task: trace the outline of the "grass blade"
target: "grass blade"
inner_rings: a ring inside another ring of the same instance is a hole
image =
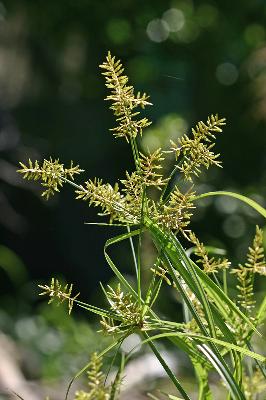
[[[156,340],[164,338],[175,337],[186,337],[190,338],[196,342],[194,343],[201,342],[211,342],[224,347],[229,350],[234,350],[238,352],[244,356],[247,356],[264,363],[266,362],[266,357],[254,352],[247,349],[226,341],[208,336],[200,335],[195,333],[185,332],[166,332],[149,337],[149,339],[143,341],[142,343],[144,344],[148,342],[150,340]]]
[[[149,345],[160,363],[164,369],[171,380],[178,390],[182,395],[185,400],[191,400],[191,399],[174,374],[162,357],[156,347],[153,343],[151,339],[149,337],[147,333],[144,333],[144,337],[148,338],[147,339],[147,341],[146,341]],[[143,344],[145,342],[144,340]]]
[[[225,191],[217,191],[213,192],[210,192],[204,193],[195,197],[196,200],[211,196],[218,196],[222,195],[223,196],[227,196],[239,199],[240,200],[248,205],[254,209],[265,218],[266,218],[266,209],[253,200],[245,196],[241,195],[237,193]]]

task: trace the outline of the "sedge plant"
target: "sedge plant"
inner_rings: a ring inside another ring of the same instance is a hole
[[[157,345],[157,341],[167,340],[176,348],[186,353],[190,359],[194,369],[198,387],[198,400],[209,400],[214,399],[209,383],[209,374],[216,370],[220,384],[225,388],[227,400],[256,400],[266,387],[265,356],[254,351],[252,342],[254,337],[261,337],[260,328],[266,316],[266,297],[257,305],[254,290],[254,283],[259,275],[266,275],[266,264],[263,246],[263,230],[257,226],[244,264],[233,267],[228,259],[217,255],[216,249],[204,245],[189,225],[198,199],[209,196],[232,196],[248,204],[266,218],[266,210],[252,200],[237,193],[225,192],[210,192],[199,195],[195,192],[194,183],[203,170],[212,166],[221,168],[221,161],[214,148],[216,139],[221,134],[226,120],[215,114],[209,116],[205,122],[200,121],[190,134],[185,134],[175,142],[171,141],[168,149],[145,154],[140,151],[139,142],[151,122],[141,115],[141,110],[152,105],[147,94],[135,93],[134,88],[130,86],[122,64],[109,53],[100,67],[109,93],[106,98],[115,117],[115,127],[110,130],[116,138],[125,140],[131,148],[135,167],[134,171],[126,171],[125,176],[114,185],[104,182],[99,178],[88,179],[84,184],[76,183],[76,177],[84,171],[72,162],[68,168],[57,159],[50,158],[46,160],[22,163],[19,171],[25,179],[39,181],[44,189],[42,195],[49,200],[66,183],[74,187],[76,198],[100,209],[99,215],[107,217],[106,225],[119,225],[124,231],[121,235],[108,239],[104,248],[105,259],[117,278],[117,286],[102,287],[110,308],[101,308],[82,302],[74,292],[72,285],[63,286],[59,281],[53,278],[50,285],[41,285],[42,295],[48,296],[50,302],[67,302],[70,313],[74,304],[99,316],[102,332],[113,337],[112,344],[100,354],[94,354],[89,362],[75,377],[86,371],[88,375],[88,390],[76,392],[76,400],[103,399],[107,400],[118,399],[123,375],[123,369],[129,357],[122,357],[120,368],[113,383],[107,386],[101,369],[102,357],[110,350],[119,348],[124,339],[134,332],[138,333],[156,356],[172,382],[176,392],[165,396],[171,399],[191,399],[191,395],[164,359]],[[162,285],[166,285],[170,290],[175,291],[183,306],[184,316],[183,322],[162,318],[153,305],[160,298]],[[109,247],[129,239],[134,261],[135,283],[130,282],[109,255]],[[144,232],[149,235],[156,249],[156,258],[148,279],[148,284],[144,285],[141,263],[141,238]],[[237,297],[231,298],[226,282],[229,275],[235,277]],[[164,167],[165,158],[173,159],[173,170],[169,173]],[[153,393],[150,398],[157,398]]]

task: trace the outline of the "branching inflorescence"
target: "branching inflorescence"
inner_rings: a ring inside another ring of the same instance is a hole
[[[111,56],[109,51],[106,60],[100,67],[104,70],[103,74],[106,79],[106,87],[112,92],[105,99],[112,102],[111,109],[116,117],[116,119],[118,126],[112,129],[115,137],[123,137],[128,141],[133,138],[135,138],[138,134],[142,135],[142,130],[151,124],[147,118],[137,118],[141,112],[134,110],[139,107],[143,109],[148,105],[152,104],[147,101],[149,97],[145,93],[141,95],[139,91],[135,96],[133,86],[127,85],[128,81],[128,76],[123,75],[124,69],[120,61]]]
[[[87,373],[87,380],[88,390],[86,391],[82,390],[76,391],[74,400],[111,400],[111,395],[112,387],[105,384],[105,375],[102,371],[102,358],[96,352],[92,354],[90,362],[88,366]]]
[[[243,265],[239,264],[238,268],[232,270],[232,273],[237,276],[238,283],[237,288],[239,291],[238,298],[239,298],[238,302],[247,313],[250,314],[255,305],[254,292],[254,284],[255,274],[266,275],[266,263],[263,246],[263,231],[256,225],[256,233],[252,245],[249,249],[247,256],[247,262]]]
[[[243,367],[243,354],[265,361],[262,356],[250,352],[250,339],[256,327],[266,315],[266,300],[262,304],[257,318],[255,312],[254,275],[266,275],[266,265],[263,246],[263,231],[257,226],[253,245],[249,249],[246,263],[230,271],[237,277],[238,300],[232,301],[228,298],[226,275],[231,263],[227,258],[209,256],[210,251],[189,228],[197,198],[194,181],[205,167],[216,166],[221,167],[221,162],[213,151],[217,134],[221,133],[226,120],[212,114],[205,123],[200,121],[192,131],[192,135],[184,134],[175,144],[172,140],[168,150],[157,149],[152,153],[142,154],[138,149],[137,141],[150,124],[146,117],[141,118],[139,110],[151,105],[146,94],[134,93],[134,88],[128,84],[128,79],[120,61],[111,56],[110,51],[101,66],[110,94],[106,98],[110,103],[118,125],[111,130],[116,138],[125,138],[131,145],[136,168],[132,171],[126,171],[125,177],[113,186],[97,178],[87,180],[84,184],[75,184],[74,177],[84,171],[72,163],[68,169],[57,159],[44,160],[42,164],[29,160],[28,166],[22,162],[20,171],[25,179],[39,181],[46,190],[41,194],[48,199],[58,191],[65,182],[75,187],[76,198],[101,209],[99,215],[109,217],[110,223],[117,223],[127,228],[127,233],[114,239],[112,244],[130,238],[137,279],[137,292],[118,270],[106,251],[111,241],[105,247],[106,260],[120,281],[115,289],[110,286],[103,290],[109,305],[108,311],[79,301],[72,293],[72,285],[62,286],[58,280],[52,279],[51,285],[40,286],[44,291],[40,294],[49,296],[49,302],[55,301],[61,303],[67,301],[70,313],[74,303],[100,316],[101,331],[109,335],[118,337],[120,341],[131,333],[137,331],[145,338],[178,390],[186,400],[190,398],[162,359],[148,335],[150,331],[173,335],[171,341],[187,352],[194,366],[199,383],[200,400],[212,400],[208,379],[209,370],[214,367],[230,390],[230,399],[244,400],[248,392],[249,377]],[[183,299],[185,323],[161,320],[152,309],[159,294],[163,280]],[[115,400],[117,392],[115,382],[111,387],[105,386],[101,366],[101,358],[94,354],[89,365],[89,392],[78,391],[75,400]],[[143,230],[149,231],[158,253],[154,266],[146,295],[142,293],[141,282],[140,253],[136,255],[132,236],[141,235]],[[173,152],[177,162],[170,174],[165,174],[164,165],[165,157]],[[178,235],[190,244],[196,257],[195,263],[178,239]],[[223,356],[230,353],[234,371],[231,373]],[[262,389],[252,388],[251,400]],[[261,366],[256,373],[260,383],[263,370]],[[136,226],[136,230],[131,234],[130,226]],[[221,353],[216,349],[223,345]]]
[[[44,290],[44,291],[39,294],[41,295],[45,295],[49,297],[50,298],[49,303],[49,304],[55,301],[59,304],[64,302],[67,301],[68,305],[69,314],[71,313],[73,306],[74,302],[77,298],[79,295],[79,293],[74,296],[72,294],[73,286],[72,284],[63,286],[57,279],[52,278],[51,283],[48,287],[48,285],[39,285],[40,288]]]
[[[65,168],[63,163],[59,163],[59,159],[54,160],[51,158],[48,160],[44,160],[41,166],[37,160],[33,163],[29,158],[29,165],[27,166],[20,161],[21,169],[17,171],[22,173],[24,179],[33,180],[39,180],[43,183],[40,183],[47,189],[41,194],[48,200],[55,192],[59,192],[63,184],[66,179],[74,180],[74,176],[79,174],[84,171],[77,166],[73,166],[72,160],[69,168]]]
[[[192,175],[199,176],[202,166],[209,168],[210,165],[215,165],[221,167],[221,161],[217,160],[219,155],[210,150],[215,146],[214,140],[216,139],[216,134],[222,132],[222,126],[225,125],[225,118],[219,119],[218,115],[211,115],[207,120],[207,124],[201,121],[197,124],[195,129],[192,129],[192,138],[189,138],[186,134],[179,139],[177,144],[171,141],[172,146],[172,150],[175,154],[176,160],[181,162],[176,166],[184,176],[185,180],[192,181]]]

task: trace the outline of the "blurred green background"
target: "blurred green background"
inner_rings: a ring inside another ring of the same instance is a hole
[[[205,121],[212,112],[227,118],[227,127],[217,142],[217,148],[223,159],[223,169],[212,169],[200,178],[196,189],[203,192],[214,189],[234,190],[250,196],[265,207],[266,189],[266,4],[264,0],[211,1],[119,0],[113,1],[67,0],[7,0],[0,2],[0,265],[1,304],[0,329],[20,339],[18,322],[32,320],[40,308],[35,282],[46,282],[52,276],[60,276],[73,284],[87,302],[98,301],[99,281],[107,282],[112,277],[103,256],[103,246],[106,239],[120,231],[85,225],[84,221],[98,221],[95,210],[75,200],[71,188],[66,188],[49,203],[42,199],[37,186],[24,182],[16,172],[19,161],[52,156],[67,164],[72,159],[85,169],[84,180],[96,176],[113,183],[132,167],[130,149],[124,141],[114,139],[108,129],[114,126],[114,119],[104,100],[106,93],[104,82],[98,67],[109,50],[123,61],[131,83],[139,90],[150,94],[153,106],[146,111],[153,124],[145,134],[143,144],[144,150],[159,146],[166,147],[171,139],[189,131],[199,120]],[[264,222],[250,209],[233,199],[219,198],[201,203],[193,221],[193,228],[203,242],[226,246],[235,263],[241,262],[254,231],[254,225]],[[131,266],[126,245],[115,254],[123,270],[131,272]]]

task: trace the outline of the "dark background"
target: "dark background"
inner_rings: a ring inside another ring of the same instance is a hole
[[[99,221],[96,211],[84,203],[76,201],[71,187],[66,187],[48,203],[42,199],[37,185],[23,181],[16,171],[19,161],[57,157],[67,165],[72,160],[86,170],[80,181],[96,176],[113,183],[132,167],[130,150],[125,141],[113,138],[108,129],[114,126],[114,119],[105,102],[106,90],[98,66],[104,59],[108,50],[121,59],[132,84],[139,90],[149,93],[153,104],[147,111],[147,116],[154,122],[144,138],[144,147],[157,143],[164,147],[169,143],[168,139],[189,131],[199,120],[205,121],[212,112],[227,117],[227,126],[217,142],[217,151],[222,154],[223,170],[212,169],[199,180],[198,190],[233,190],[250,196],[265,206],[266,156],[265,114],[266,108],[266,5],[264,0],[214,1],[152,1],[120,0],[115,1],[63,0],[11,0],[0,2],[0,255],[1,316],[9,313],[14,316],[34,312],[37,303],[36,282],[45,282],[52,276],[61,276],[81,291],[84,299],[92,301],[98,289],[98,282],[110,280],[111,274],[103,257],[103,246],[106,239],[121,231],[115,228],[105,229],[101,227],[84,225],[84,221]],[[254,231],[254,225],[264,223],[252,210],[233,199],[217,198],[200,205],[192,227],[203,241],[227,247],[235,263],[242,261]],[[126,246],[115,253],[122,270],[130,270],[131,264]]]

